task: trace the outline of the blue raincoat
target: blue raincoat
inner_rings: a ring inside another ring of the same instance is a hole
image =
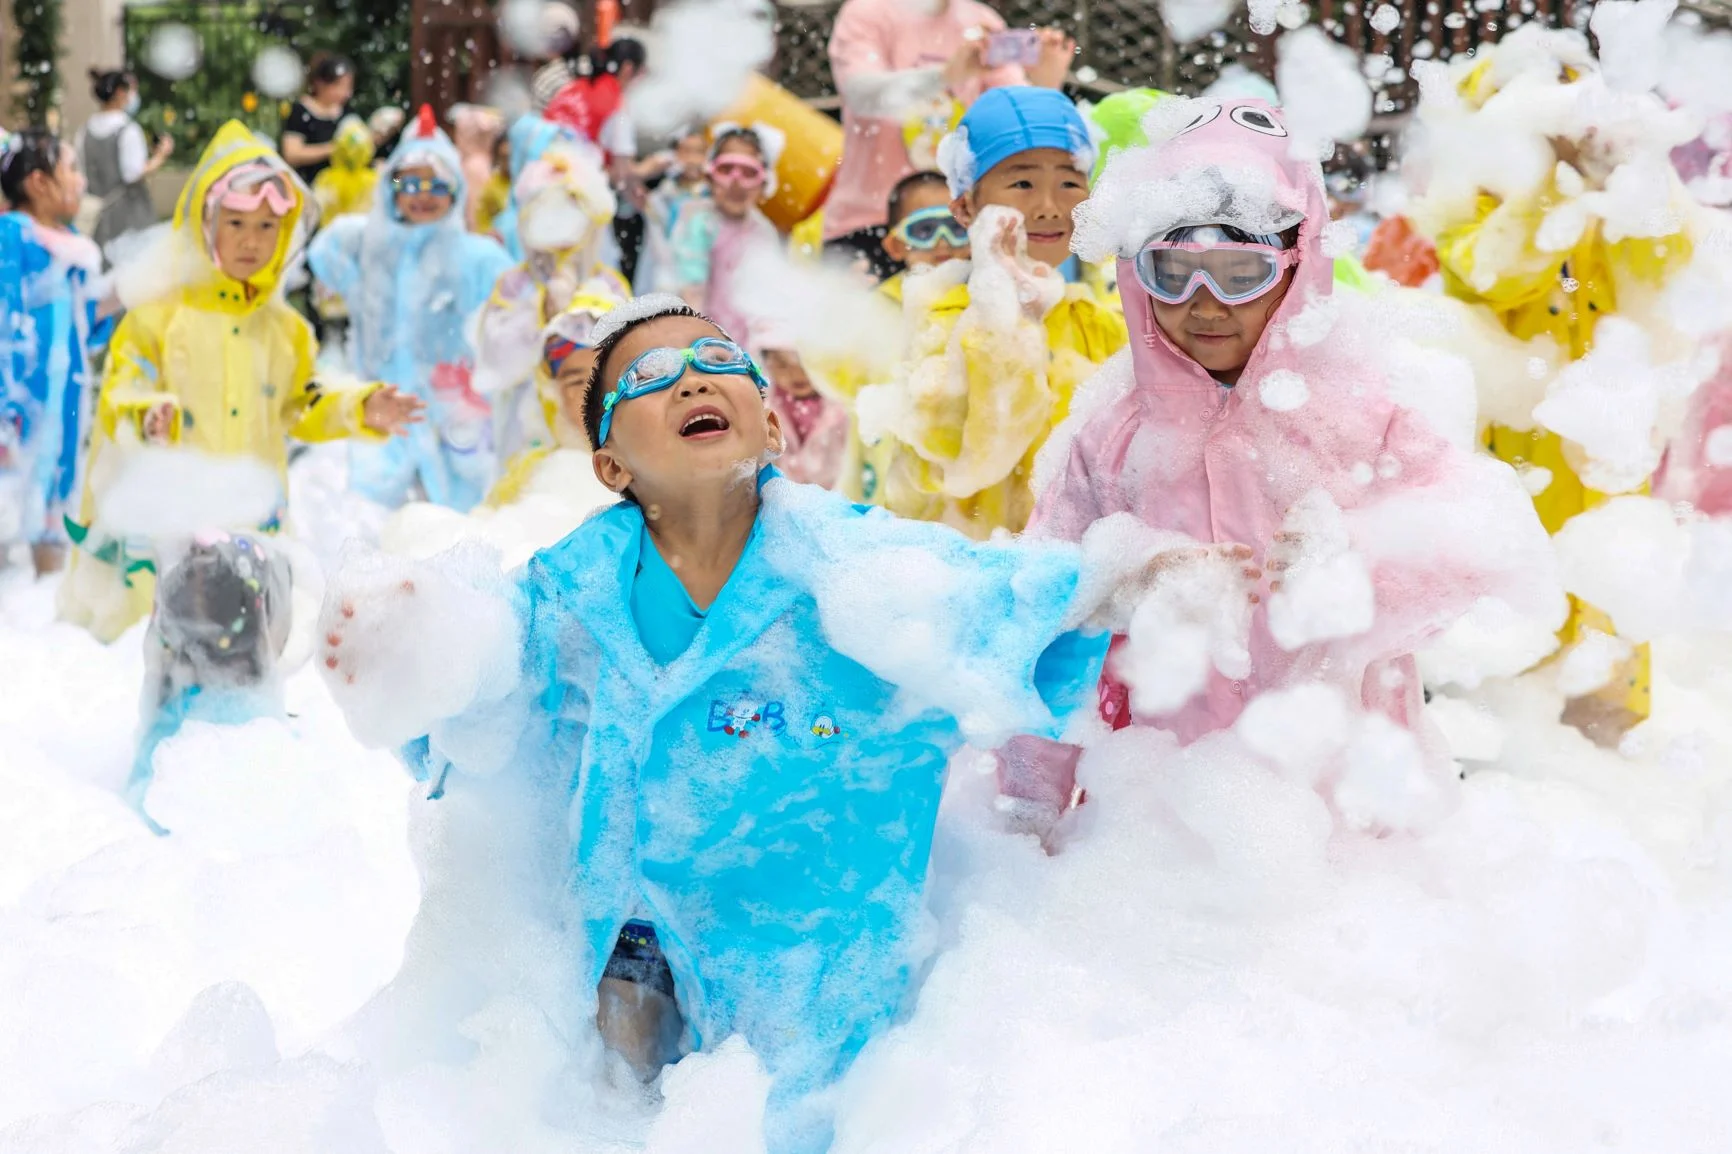
[[[515,594],[525,642],[520,685],[503,705],[475,706],[411,747],[411,768],[440,777],[434,793],[461,788],[466,765],[478,772],[509,771],[566,785],[574,846],[568,862],[589,968],[573,978],[591,999],[622,925],[632,917],[653,923],[671,967],[693,1049],[742,1033],[774,1076],[767,1127],[770,1154],[820,1152],[830,1145],[829,1110],[811,1095],[834,1081],[901,1005],[916,957],[915,933],[947,761],[965,739],[988,746],[1017,731],[1056,736],[1067,714],[1092,699],[1106,642],[1067,631],[1081,582],[1080,553],[1068,548],[973,543],[945,527],[902,520],[764,470],[760,513],[751,540],[688,650],[664,667],[647,654],[628,607],[645,535],[642,510],[626,502],[595,515],[561,543],[538,554],[516,578]],[[516,741],[501,743],[500,727],[516,728]]]
[[[519,234],[519,207],[516,197],[516,184],[525,167],[541,157],[556,143],[576,144],[580,142],[587,143],[575,129],[534,116],[526,115],[517,119],[508,130],[510,149],[510,176],[513,191],[506,207],[495,220],[495,231],[514,262],[521,262],[526,256]]]
[[[45,246],[31,217],[15,212],[0,216],[0,319],[6,347],[0,351],[0,475],[0,501],[16,508],[15,536],[33,542],[64,539],[63,512],[77,487],[78,465],[89,416],[88,396],[92,364],[113,331],[113,318],[98,321],[92,283],[100,268],[100,253],[93,244]],[[0,511],[0,526],[12,519],[9,511]],[[0,530],[0,548],[14,535]]]
[[[413,126],[395,151],[379,184],[371,213],[337,219],[314,240],[308,255],[313,275],[349,303],[355,371],[418,396],[429,405],[426,422],[383,444],[357,444],[351,447],[351,488],[374,501],[395,508],[409,499],[417,479],[428,501],[466,512],[483,498],[496,470],[489,408],[471,387],[474,356],[467,333],[468,322],[489,297],[499,276],[512,266],[512,260],[496,241],[467,232],[461,207],[466,195],[459,157],[448,136],[430,124],[424,133]],[[454,186],[453,211],[436,223],[413,226],[398,220],[391,178],[411,162],[430,165]]]

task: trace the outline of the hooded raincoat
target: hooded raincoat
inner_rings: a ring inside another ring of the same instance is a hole
[[[1088,386],[1072,424],[1053,440],[1030,533],[1076,540],[1092,522],[1125,511],[1153,529],[1181,532],[1200,542],[1246,544],[1262,563],[1300,500],[1319,491],[1344,513],[1348,547],[1365,561],[1374,614],[1368,626],[1344,636],[1283,649],[1271,631],[1269,590],[1252,618],[1249,676],[1234,680],[1212,670],[1206,688],[1175,714],[1143,718],[1189,741],[1233,723],[1248,702],[1262,692],[1318,679],[1339,686],[1349,698],[1408,727],[1419,727],[1422,693],[1413,651],[1485,597],[1500,598],[1521,612],[1561,616],[1556,584],[1545,582],[1551,551],[1513,472],[1441,437],[1426,417],[1397,403],[1382,351],[1388,340],[1360,293],[1334,294],[1333,268],[1320,239],[1329,219],[1319,167],[1290,158],[1285,134],[1242,125],[1239,109],[1256,109],[1253,123],[1279,125],[1278,115],[1255,101],[1196,101],[1200,124],[1152,146],[1123,177],[1146,184],[1206,172],[1263,176],[1281,214],[1301,213],[1298,267],[1235,387],[1224,386],[1174,345],[1155,324],[1152,303],[1129,258],[1147,238],[1115,237],[1131,347]],[[1129,720],[1123,693],[1108,693],[1109,716],[1120,725]],[[1495,553],[1473,544],[1488,534],[1503,534]],[[1428,524],[1426,541],[1409,540],[1413,524]],[[1295,321],[1313,322],[1334,321],[1324,334]]]
[[[893,518],[765,470],[760,477],[762,504],[749,544],[687,651],[664,667],[645,651],[629,605],[646,535],[642,510],[626,502],[594,516],[561,543],[534,556],[509,591],[523,647],[515,685],[433,727],[410,761],[462,790],[465,773],[530,774],[569,784],[569,874],[588,968],[570,980],[591,998],[623,924],[633,917],[653,924],[670,966],[693,1050],[743,1034],[773,1075],[767,1130],[770,1154],[818,1154],[829,1147],[828,1110],[809,1096],[841,1075],[871,1035],[892,1020],[918,961],[922,894],[947,762],[964,739],[993,742],[1016,730],[1056,737],[1065,714],[1090,700],[1105,641],[1066,631],[1087,596],[1080,551],[1046,546],[976,545],[942,528]]]
[[[29,216],[17,212],[0,216],[0,318],[7,346],[0,354],[0,551],[18,541],[63,541],[65,510],[75,491],[80,454],[88,429],[91,410],[87,400],[93,363],[114,327],[112,320],[98,320],[96,293],[103,255],[93,241],[72,232],[56,233],[41,229]]]
[[[364,426],[364,403],[375,387],[340,390],[323,388],[312,380],[316,345],[310,325],[282,299],[282,276],[302,238],[308,191],[270,147],[239,122],[229,122],[215,136],[182,190],[164,248],[147,250],[138,259],[174,265],[168,290],[131,308],[116,329],[107,358],[87,467],[81,519],[70,527],[81,545],[60,595],[61,614],[110,641],[150,611],[153,584],[149,562],[125,542],[110,538],[94,520],[98,499],[128,448],[140,440],[144,415],[165,403],[173,407],[170,437],[175,444],[212,454],[248,456],[267,464],[286,482],[288,440],[321,441],[350,437],[384,440]],[[276,253],[263,271],[244,283],[224,274],[212,255],[213,193],[220,179],[240,166],[261,163],[276,168],[295,202],[282,222]]]
[[[386,382],[428,403],[427,420],[388,444],[357,446],[351,456],[351,488],[370,500],[394,508],[410,499],[417,486],[429,502],[465,511],[482,499],[496,472],[490,407],[473,389],[474,354],[469,340],[469,324],[511,262],[498,242],[467,232],[462,208],[466,191],[456,150],[425,109],[393,154],[368,214],[339,220],[316,238],[308,256],[315,278],[348,301],[353,359],[361,375]],[[411,225],[399,220],[392,181],[397,172],[411,165],[427,166],[454,185],[451,212],[434,223]]]
[[[375,147],[371,130],[360,117],[348,116],[339,125],[333,143],[334,148],[329,166],[314,179],[312,190],[320,209],[321,221],[327,225],[344,216],[368,213],[374,205],[379,173],[374,169]]]

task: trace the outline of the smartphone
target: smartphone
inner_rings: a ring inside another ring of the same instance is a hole
[[[1031,67],[1039,63],[1041,55],[1040,33],[1034,29],[1012,29],[991,34],[987,43],[984,59],[985,67],[992,68],[1014,65]]]

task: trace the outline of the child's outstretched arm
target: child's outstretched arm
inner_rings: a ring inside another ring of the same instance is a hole
[[[320,383],[313,375],[315,348],[311,327],[295,316],[293,337],[296,353],[295,382],[283,399],[282,416],[289,435],[299,440],[312,443],[355,437],[378,441],[403,432],[408,426],[419,422],[426,405],[417,398],[400,392],[392,386],[378,382],[349,384]]]
[[[501,571],[497,552],[467,543],[423,563],[351,549],[329,583],[319,621],[319,670],[356,738],[373,747],[397,747],[449,727],[461,717],[501,705],[520,684],[524,658],[525,597]]]
[[[160,342],[160,314],[151,308],[128,313],[117,326],[109,348],[98,405],[98,421],[103,432],[112,439],[122,425],[129,426],[145,441],[178,441],[181,425],[179,396],[163,387]]]

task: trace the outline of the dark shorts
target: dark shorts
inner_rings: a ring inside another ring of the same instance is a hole
[[[903,266],[890,258],[883,248],[883,242],[888,232],[887,227],[881,225],[855,231],[825,242],[824,249],[827,254],[834,254],[851,260],[856,256],[863,256],[867,259],[873,276],[881,282],[901,271]]]
[[[621,930],[602,976],[639,985],[656,990],[671,999],[676,996],[672,972],[662,952],[653,926],[639,921],[628,921]]]

